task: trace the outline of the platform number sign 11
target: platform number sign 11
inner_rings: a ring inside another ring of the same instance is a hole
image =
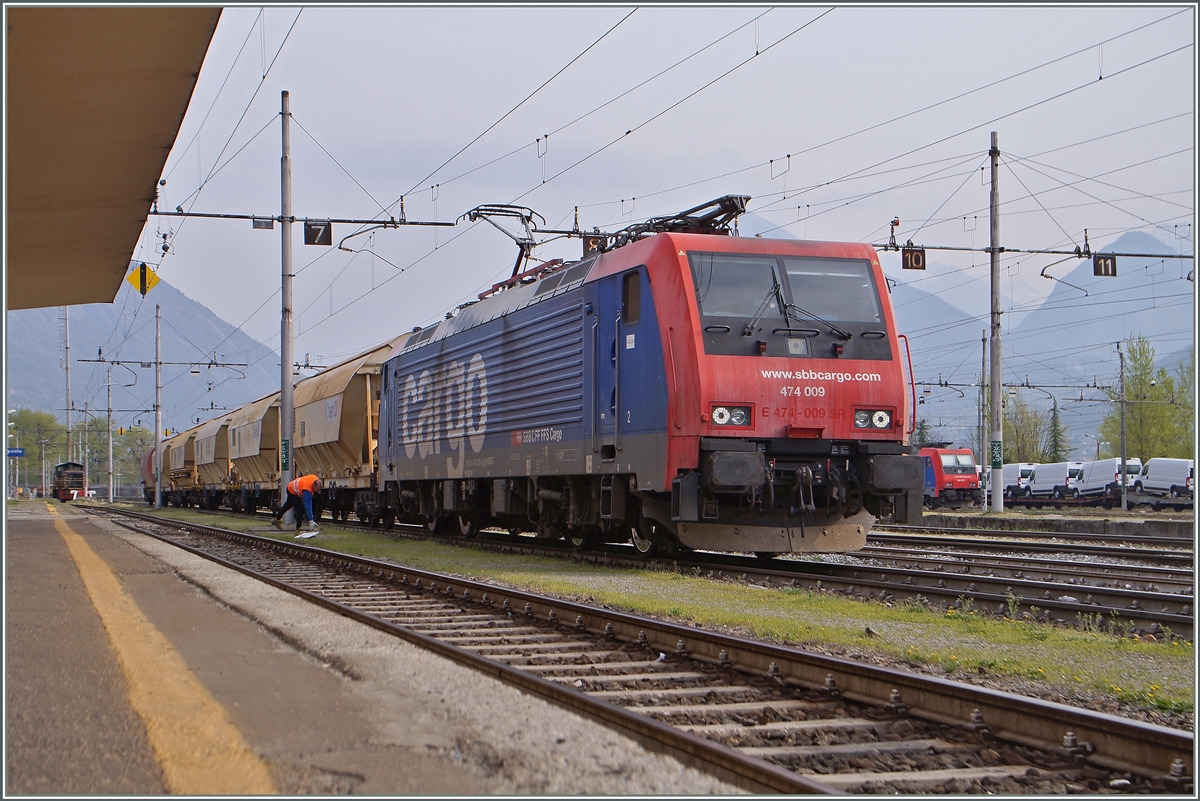
[[[1117,274],[1117,257],[1112,255],[1095,254],[1093,257],[1093,268],[1094,276],[1103,277],[1115,277]]]
[[[332,246],[332,230],[330,221],[304,221],[304,241],[305,245],[319,245]]]
[[[926,270],[926,256],[924,248],[908,248],[906,247],[902,249],[902,268],[908,270]]]

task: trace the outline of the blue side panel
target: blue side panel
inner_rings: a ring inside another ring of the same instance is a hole
[[[586,436],[584,415],[582,290],[576,290],[549,299],[393,358],[386,363],[388,404],[383,404],[380,441],[387,454],[379,460],[398,479],[458,478],[473,475],[509,475],[491,454],[533,444],[583,440]]]
[[[924,491],[926,495],[937,496],[938,492],[937,481],[932,461],[927,455],[923,459],[925,469],[924,476]]]
[[[641,488],[662,490],[666,443],[666,381],[658,324],[644,269],[637,270],[642,287],[639,319],[630,325],[621,319],[620,293],[602,293],[598,282],[586,284],[442,338],[436,337],[386,362],[380,410],[379,457],[381,482],[498,477],[636,473]]]

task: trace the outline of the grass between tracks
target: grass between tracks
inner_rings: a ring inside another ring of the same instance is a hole
[[[950,611],[909,601],[894,605],[852,600],[802,589],[766,588],[737,581],[720,581],[667,569],[634,570],[583,565],[569,559],[499,554],[387,536],[383,533],[336,529],[326,524],[320,535],[305,544],[528,590],[674,620],[687,624],[861,658],[884,657],[956,679],[971,672],[1040,683],[1066,695],[1098,694],[1126,703],[1174,712],[1192,712],[1195,688],[1194,644],[1175,640],[1153,642],[1105,633],[979,615],[968,606]],[[292,537],[248,520],[224,518],[217,524],[287,540]],[[174,509],[163,511],[167,517],[214,524],[212,516]],[[1018,612],[1038,613],[1037,607],[1021,607]]]

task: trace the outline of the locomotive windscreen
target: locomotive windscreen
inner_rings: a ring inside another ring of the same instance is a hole
[[[761,356],[805,358],[832,353],[832,342],[843,343],[836,351],[840,359],[888,360],[892,358],[881,300],[870,261],[862,259],[691,252],[688,259],[702,325],[706,353],[714,355]]]
[[[748,318],[754,317],[766,303],[764,314],[780,317],[781,313],[774,288],[778,282],[776,278],[776,260],[770,257],[738,256],[726,254],[693,254],[692,269],[698,303],[706,316]]]
[[[881,323],[883,318],[870,264],[864,260],[799,258],[783,258],[792,296],[797,305],[811,310],[823,318],[830,320]]]

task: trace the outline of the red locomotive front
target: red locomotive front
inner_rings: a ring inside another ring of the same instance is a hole
[[[689,547],[731,549],[764,553],[856,550],[875,519],[886,514],[907,522],[920,515],[921,464],[906,444],[914,407],[887,289],[875,250],[867,245],[671,233],[646,242],[648,253],[629,248],[646,266],[655,300],[666,365],[668,457],[664,484],[671,486],[670,510],[656,509],[659,521]]]

